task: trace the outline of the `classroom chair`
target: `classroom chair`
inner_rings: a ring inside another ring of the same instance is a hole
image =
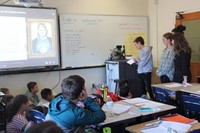
[[[155,87],[154,89],[153,87],[153,92],[155,96],[153,97],[155,97],[155,101],[162,102],[163,103],[167,103],[168,104],[170,100],[170,98],[166,90],[164,89],[159,88]]]
[[[119,95],[123,97],[127,97],[129,92],[128,83],[128,81],[124,79],[115,79],[114,81],[116,85],[115,86],[115,94]]]
[[[190,118],[194,118],[198,120],[199,122],[200,120],[200,97],[187,95],[182,95],[181,98],[182,108],[185,116]]]
[[[177,106],[178,108],[178,102],[174,99],[172,99],[170,95],[171,95],[170,92],[167,91],[167,90],[160,88],[154,87],[156,88],[153,88],[154,97],[155,101],[160,102],[167,104],[174,105],[172,106]]]
[[[37,110],[31,109],[30,108],[29,112],[34,123],[40,123],[45,121],[45,115],[41,112]]]

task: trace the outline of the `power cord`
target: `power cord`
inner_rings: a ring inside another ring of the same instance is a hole
[[[60,82],[61,78],[60,74],[61,75],[59,70],[58,74],[59,72],[59,78],[57,84],[51,89],[53,90],[57,87]]]

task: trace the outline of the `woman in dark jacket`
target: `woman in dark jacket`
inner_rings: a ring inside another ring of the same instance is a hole
[[[175,58],[174,62],[175,66],[174,81],[173,79],[174,82],[183,83],[185,77],[187,76],[187,81],[185,82],[191,82],[191,73],[190,68],[191,52],[192,52],[190,47],[186,39],[182,33],[175,33],[172,37],[172,43],[174,46]]]

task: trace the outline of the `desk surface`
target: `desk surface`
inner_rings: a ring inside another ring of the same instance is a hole
[[[146,127],[143,125],[146,124],[156,121],[157,120],[153,120],[151,121],[150,121],[138,124],[127,127],[126,126],[126,130],[132,133],[142,133],[141,128],[142,128]],[[199,129],[200,127],[200,123],[195,123],[197,124],[193,124],[192,127],[188,130],[191,131],[195,129]]]
[[[200,84],[196,83],[192,83],[192,86],[184,87],[180,88],[180,91],[190,93],[196,94],[200,94]]]
[[[133,100],[132,101],[136,99],[136,100],[138,103],[131,104],[123,101],[124,100],[117,102],[113,103],[115,104],[120,104],[124,105],[131,106],[130,110],[126,112],[119,114],[120,115],[114,114],[114,116],[112,117],[107,117],[105,121],[104,122],[99,124],[100,126],[104,125],[111,124],[119,122],[122,123],[128,120],[133,119],[140,118],[138,117],[145,116],[155,114],[156,114],[168,111],[175,110],[176,108],[177,107],[173,106],[157,102],[148,100],[145,100],[145,103],[143,98],[134,98],[133,99],[129,99],[130,101]],[[143,106],[141,107],[149,107],[156,110],[149,112],[138,112],[137,109],[139,104]],[[139,101],[141,100],[142,102]],[[107,113],[106,114],[107,116]]]
[[[184,86],[176,87],[168,87],[169,85],[176,84],[175,82],[170,82],[170,83],[156,84],[150,85],[153,87],[155,87],[169,90],[178,91]]]
[[[191,83],[192,86],[188,86],[186,87],[182,86],[176,87],[169,87],[169,85],[175,84],[177,83],[172,82],[170,83],[156,84],[150,85],[153,87],[164,88],[162,89],[177,91],[188,91],[193,92],[200,91],[200,84],[196,83]],[[199,93],[200,95],[200,92]]]

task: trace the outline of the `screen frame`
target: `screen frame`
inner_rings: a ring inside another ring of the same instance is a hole
[[[55,27],[56,25],[55,31],[56,29],[55,34],[57,34],[55,38],[57,39],[55,41],[57,46],[56,47],[56,53],[57,51],[56,55],[58,63],[54,65],[50,64],[52,65],[33,66],[23,67],[4,68],[1,68],[0,70],[0,74],[12,74],[23,73],[40,72],[47,71],[56,70],[60,69],[61,63],[61,52],[60,47],[61,49],[60,42],[60,35],[59,37],[60,32],[59,19],[59,15],[57,9],[53,7],[31,7],[29,8],[21,6],[16,6],[12,5],[12,6],[5,5],[1,5],[0,7],[13,8],[22,8],[26,10],[27,8],[27,10],[32,9],[38,9],[43,10],[50,9],[55,10],[56,16]]]

